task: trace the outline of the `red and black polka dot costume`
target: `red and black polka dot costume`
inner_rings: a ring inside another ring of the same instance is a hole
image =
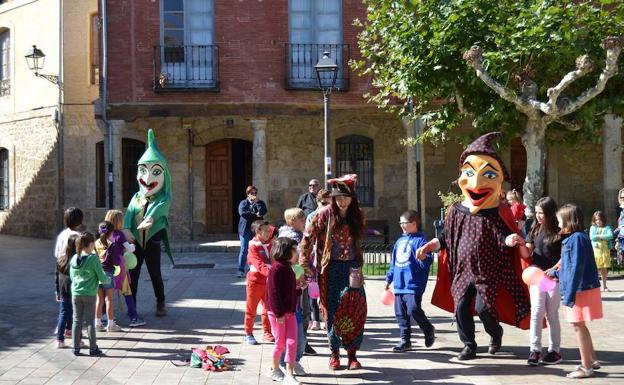
[[[497,318],[496,304],[497,292],[502,289],[506,289],[511,296],[515,310],[516,325],[530,313],[530,303],[522,283],[514,272],[512,260],[513,256],[512,249],[505,245],[505,237],[512,233],[501,217],[498,208],[483,209],[473,214],[460,203],[456,203],[450,209],[445,222],[444,239],[440,239],[442,246],[448,250],[449,256],[449,268],[452,280],[451,293],[456,306],[465,294],[469,286],[473,284],[483,301],[486,308],[493,317]]]

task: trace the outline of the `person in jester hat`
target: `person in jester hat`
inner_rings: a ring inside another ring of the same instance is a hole
[[[145,262],[153,287],[156,298],[156,316],[166,316],[164,288],[160,267],[161,249],[161,241],[164,245],[166,253],[174,265],[174,261],[170,248],[168,236],[169,223],[168,217],[171,200],[171,177],[167,162],[157,146],[153,129],[148,129],[148,147],[138,162],[138,168],[137,179],[139,183],[139,191],[132,197],[124,217],[124,228],[132,234],[136,248],[137,264],[135,268],[130,270],[132,294],[136,302],[137,291],[142,264]]]
[[[305,231],[300,246],[300,263],[309,279],[315,276],[312,270],[311,253],[316,245],[316,262],[320,295],[320,307],[327,326],[328,340],[331,353],[329,367],[334,370],[340,368],[339,348],[342,346],[348,353],[348,369],[358,369],[362,365],[357,361],[356,353],[362,343],[367,311],[366,296],[362,285],[363,281],[362,276],[363,257],[361,242],[365,230],[364,215],[359,205],[355,191],[357,175],[351,174],[328,180],[332,187],[331,191],[332,203],[319,210]]]
[[[503,330],[500,321],[525,329],[529,327],[530,307],[528,289],[521,279],[523,265],[528,266],[528,252],[508,206],[500,201],[500,193],[503,181],[510,181],[509,173],[492,145],[492,140],[499,137],[501,133],[493,132],[479,137],[460,155],[460,174],[457,182],[464,196],[463,201],[455,203],[447,210],[442,236],[431,240],[416,252],[420,254],[442,249],[439,260],[438,277],[432,300],[434,305],[455,313],[459,338],[465,346],[457,358],[461,360],[469,360],[476,357],[475,325],[473,315],[476,311],[491,339],[488,352],[493,355],[501,349]]]

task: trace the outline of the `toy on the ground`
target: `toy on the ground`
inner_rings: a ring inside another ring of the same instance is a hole
[[[206,346],[206,348],[192,348],[190,367],[197,368],[201,368],[207,371],[225,371],[231,369],[231,363],[224,356],[230,352],[226,347],[219,345],[215,346]]]

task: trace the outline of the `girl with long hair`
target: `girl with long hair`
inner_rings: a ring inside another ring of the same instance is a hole
[[[362,365],[357,361],[356,353],[359,349],[363,338],[363,330],[366,317],[366,298],[361,283],[361,269],[363,265],[363,257],[361,242],[365,230],[364,219],[355,191],[357,175],[352,174],[327,181],[332,185],[331,194],[332,200],[331,204],[321,209],[307,228],[300,246],[301,251],[300,262],[304,268],[308,277],[313,277],[311,254],[316,245],[316,262],[320,292],[320,307],[327,325],[328,341],[331,352],[329,367],[334,370],[340,368],[339,348],[342,346],[348,353],[347,369],[358,369]],[[344,324],[352,325],[348,331],[339,329]]]
[[[559,310],[561,299],[558,281],[553,289],[545,292],[535,285],[529,287],[531,307],[530,336],[530,352],[527,362],[528,366],[536,366],[541,363],[547,365],[557,364],[563,360],[560,353],[561,333],[559,318]],[[561,249],[561,238],[556,216],[557,206],[554,200],[549,197],[543,197],[538,200],[535,206],[535,220],[528,235],[527,246],[532,253],[532,265],[546,271],[556,268],[560,259]],[[542,346],[541,341],[544,316],[548,322],[549,343],[547,355],[542,356]]]

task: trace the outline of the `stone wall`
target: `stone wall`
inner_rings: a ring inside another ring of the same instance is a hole
[[[172,172],[173,196],[170,218],[173,239],[189,239],[192,226],[197,237],[205,236],[205,144],[225,138],[235,138],[253,142],[252,116],[237,116],[233,127],[226,127],[225,120],[231,116],[213,116],[215,117],[142,119],[117,124],[117,137],[130,137],[145,140],[147,128],[154,128],[159,147],[167,158]],[[281,221],[284,210],[295,205],[299,196],[307,190],[307,181],[312,178],[323,179],[323,119],[319,113],[296,116],[280,116],[266,117],[266,167],[268,191],[261,191],[260,196],[269,206],[268,219],[273,222]],[[407,175],[405,165],[405,150],[398,141],[404,136],[404,131],[399,121],[380,113],[363,113],[357,110],[338,110],[332,113],[332,151],[335,156],[334,139],[347,135],[357,134],[367,136],[374,140],[374,174],[375,202],[372,207],[363,207],[369,219],[388,219],[393,237],[399,234],[398,217],[406,207]],[[192,147],[193,206],[191,210],[189,191],[189,130],[192,130],[194,139]]]
[[[580,206],[585,216],[587,227],[594,210],[604,210],[603,189],[603,167],[602,144],[583,143],[572,147],[549,148],[550,153],[547,179],[549,189],[548,194],[555,199],[558,204],[574,203]],[[614,213],[606,213],[608,223],[613,223],[616,218]]]
[[[6,148],[9,152],[9,211],[0,211],[0,233],[37,237],[52,238],[56,233],[57,227],[60,223],[60,215],[57,209],[58,201],[57,131],[53,115],[54,109],[49,108],[33,112],[2,116],[0,123],[0,147]]]

